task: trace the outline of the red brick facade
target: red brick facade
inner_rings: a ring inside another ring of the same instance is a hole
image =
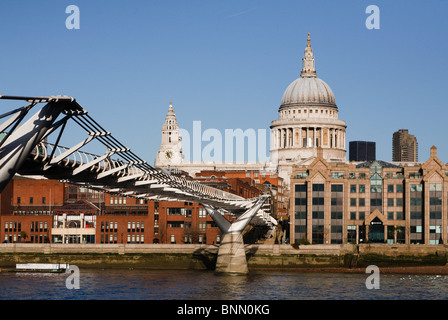
[[[8,185],[0,196],[0,241],[42,243],[46,242],[69,243],[73,242],[94,243],[204,243],[211,244],[220,242],[221,232],[202,206],[196,203],[165,201],[151,201],[94,192],[88,189],[66,184],[56,180],[34,179],[15,177]],[[196,178],[202,182],[248,198],[256,197],[263,192],[250,179],[235,177],[225,178],[219,179],[208,179]]]

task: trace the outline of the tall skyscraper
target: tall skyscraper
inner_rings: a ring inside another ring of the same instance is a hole
[[[393,161],[414,162],[418,162],[418,145],[417,140],[415,136],[409,134],[407,129],[400,129],[393,134],[392,145],[392,157]]]
[[[349,161],[372,161],[376,160],[376,143],[374,142],[362,141],[350,141],[349,144]]]

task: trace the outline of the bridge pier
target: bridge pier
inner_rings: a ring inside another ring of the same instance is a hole
[[[247,274],[248,272],[247,262],[244,244],[243,237],[241,233],[228,233],[224,234],[219,247],[215,271],[216,274]]]
[[[209,205],[203,204],[203,205],[207,212],[212,218],[223,234],[223,236],[219,246],[215,272],[217,274],[222,274],[243,275],[248,273],[248,271],[246,255],[242,232],[256,214],[267,198],[266,196],[262,196],[255,204],[241,215],[236,221],[232,223],[225,218],[218,210]]]

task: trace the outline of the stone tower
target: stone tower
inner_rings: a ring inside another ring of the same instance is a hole
[[[174,109],[171,101],[166,118],[161,130],[162,134],[162,138],[161,147],[159,148],[155,162],[155,167],[162,168],[167,168],[172,165],[179,165],[182,161],[182,151],[180,130],[177,122]]]

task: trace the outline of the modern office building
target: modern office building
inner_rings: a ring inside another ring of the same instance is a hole
[[[371,161],[376,160],[376,144],[375,142],[363,141],[350,141],[349,144],[349,161]]]
[[[418,162],[418,145],[416,137],[414,135],[410,135],[407,129],[400,129],[393,134],[392,143],[392,161],[414,162]]]
[[[338,164],[330,163],[324,159],[321,150],[311,165],[297,165],[293,167],[293,176],[291,176],[291,204],[290,208],[291,234],[291,243],[300,242],[319,244],[363,243],[368,242],[418,244],[435,244],[448,243],[448,228],[448,166],[437,158],[437,149],[433,145],[430,158],[423,163],[409,162],[397,163],[389,163],[377,160],[373,161],[342,163]]]

